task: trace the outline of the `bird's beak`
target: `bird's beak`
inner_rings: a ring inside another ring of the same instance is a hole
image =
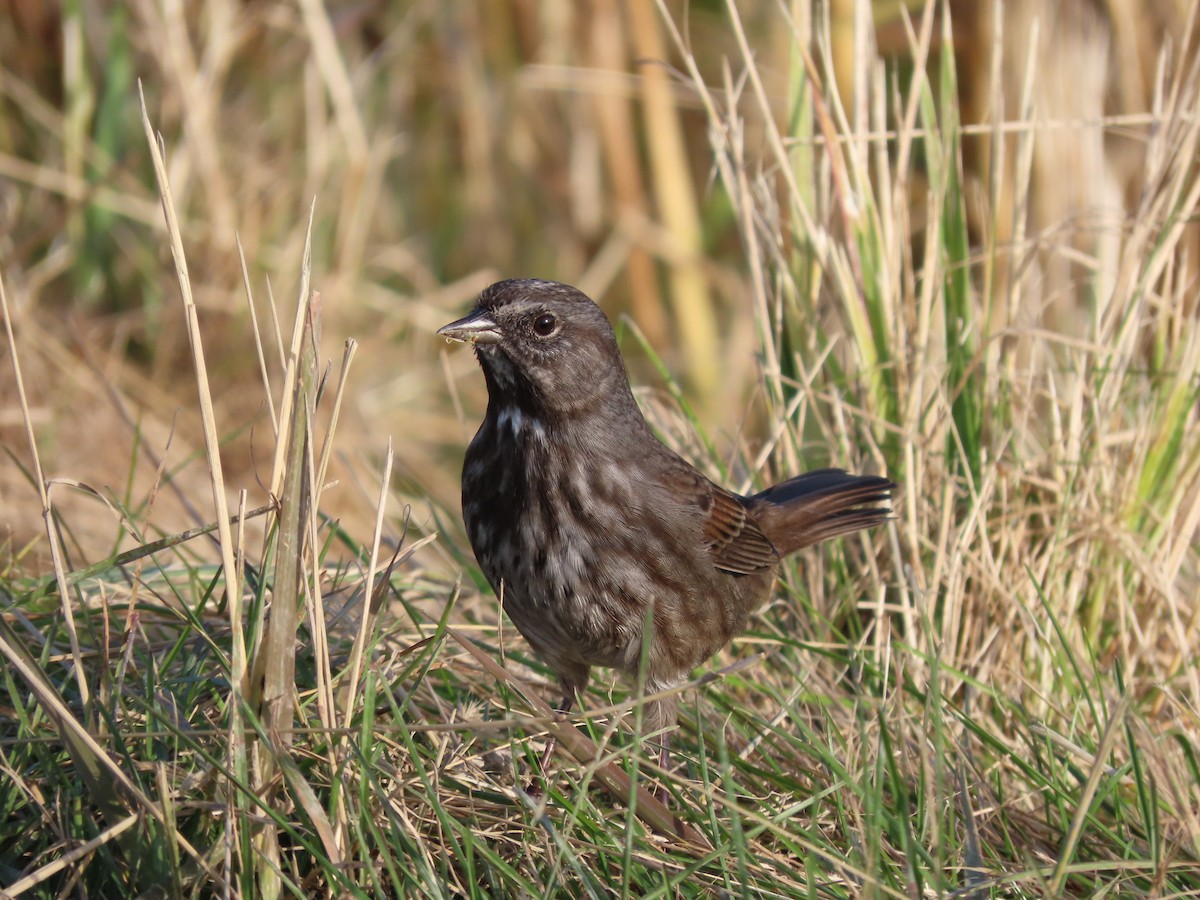
[[[502,336],[498,324],[481,309],[476,309],[467,316],[444,326],[437,330],[437,334],[454,341],[484,344],[494,344],[500,342]]]

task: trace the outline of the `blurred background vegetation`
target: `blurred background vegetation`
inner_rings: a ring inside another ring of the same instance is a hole
[[[348,479],[394,435],[402,482],[453,509],[463,425],[445,375],[469,370],[465,353],[446,363],[432,330],[465,308],[479,288],[500,277],[537,276],[577,283],[615,317],[625,311],[684,386],[707,430],[739,430],[753,403],[757,346],[741,231],[709,147],[710,120],[652,0],[558,2],[233,2],[27,3],[4,0],[0,21],[0,259],[22,332],[35,335],[31,377],[51,470],[90,483],[109,483],[145,445],[130,482],[146,484],[173,428],[172,468],[194,456],[198,434],[194,417],[171,418],[192,396],[187,347],[138,116],[136,81],[142,80],[152,120],[163,136],[218,394],[228,465],[241,477],[256,469],[253,439],[263,411],[250,332],[236,240],[245,248],[255,297],[293,295],[310,202],[314,203],[314,284],[323,297],[327,356],[349,335],[361,342],[339,476]],[[1005,247],[988,277],[1037,268],[1011,317],[1027,328],[1053,327],[1084,337],[1096,311],[1094,267],[1116,267],[1112,248],[1139,196],[1160,50],[1179,55],[1189,7],[1183,0],[1011,2],[933,4],[935,14],[953,16],[963,123],[985,126],[1036,106],[1040,131],[1025,197],[1014,197],[1013,151],[996,160],[994,140],[967,136],[964,190],[973,244]],[[743,35],[731,30],[725,3],[666,3],[705,82],[744,93],[743,58],[748,47],[780,123],[796,112],[799,37],[830,76],[850,125],[866,125],[872,47],[884,61],[892,90],[904,90],[921,2],[737,3]],[[1,484],[10,552],[20,554],[40,529],[34,496],[9,466]],[[770,166],[759,108],[750,108],[742,137],[749,172]],[[917,177],[908,183],[912,244],[920,254],[926,189]],[[370,507],[353,487],[332,499],[351,518]],[[470,410],[478,410],[480,382],[455,378]],[[658,383],[630,341],[636,380]],[[839,201],[821,188],[817,216],[833,217]],[[184,524],[163,496],[158,511],[166,528]],[[0,382],[6,402],[13,386],[6,368]],[[808,178],[828,181],[829,169],[816,167]],[[1003,328],[1009,309],[988,312]],[[10,446],[15,420],[0,422]]]

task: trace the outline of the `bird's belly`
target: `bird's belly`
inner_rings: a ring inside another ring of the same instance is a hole
[[[637,650],[641,645],[642,627],[641,618],[621,618],[619,605],[601,593],[573,594],[569,592],[552,596],[533,596],[515,586],[511,592],[506,592],[503,605],[511,620],[534,649],[554,668],[557,662],[611,667],[628,670],[631,663],[636,664]],[[521,583],[518,577],[504,582],[516,585]]]
[[[746,621],[744,593],[759,576],[736,577],[716,570],[698,539],[691,542],[672,529],[662,510],[635,495],[613,496],[625,475],[612,461],[602,461],[590,470],[557,470],[548,446],[539,440],[505,440],[513,429],[504,428],[479,436],[469,449],[464,468],[464,522],[477,559],[513,624],[552,668],[563,669],[563,664],[613,667],[632,674],[639,667],[647,621],[653,626],[649,657],[651,670],[684,674],[720,649]],[[504,445],[494,456],[484,459],[482,447]],[[523,434],[538,435],[526,422]]]
[[[546,534],[540,544],[524,538],[524,525],[514,522],[509,553],[497,549],[507,541],[495,534],[485,550],[476,545],[477,559],[501,601],[504,611],[529,644],[553,668],[576,664],[611,667],[632,675],[643,657],[647,623],[652,628],[648,650],[650,669],[682,674],[700,664],[728,642],[735,630],[745,625],[745,615],[736,615],[739,579],[713,571],[712,583],[694,579],[687,584],[682,576],[691,569],[682,564],[674,571],[662,566],[647,566],[652,550],[639,558],[640,566],[623,566],[620,561],[630,549],[615,553],[607,541],[592,543],[576,534],[564,542],[562,533]]]
[[[476,558],[512,622],[540,656],[555,669],[561,663],[624,667],[632,645],[640,648],[642,616],[630,608],[638,598],[617,596],[607,582],[605,552],[592,538],[604,526],[591,518],[594,510],[550,499],[562,486],[553,476],[541,446],[504,446],[502,455],[512,461],[510,465],[476,465],[473,443],[464,466],[464,522]],[[475,473],[486,470],[491,477],[476,480],[468,492],[465,482]]]
[[[524,524],[514,522],[509,535],[492,535],[492,543],[481,546],[473,537],[478,561],[510,619],[530,644],[553,667],[557,661],[630,669],[636,663],[642,640],[645,609],[651,598],[620,590],[602,569],[604,562],[576,537],[565,542],[563,534],[544,534],[540,540],[533,540]]]

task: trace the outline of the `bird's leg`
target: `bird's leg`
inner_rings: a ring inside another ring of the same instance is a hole
[[[553,757],[557,742],[555,735],[549,735],[539,762],[539,773],[544,776]],[[559,704],[555,708],[556,719],[563,719],[570,711],[574,703],[574,695],[573,692],[564,694]]]
[[[563,720],[574,705],[579,693],[588,682],[588,670],[584,668],[581,675],[577,673],[575,679],[564,675],[560,675],[560,683],[563,693],[562,699],[555,708],[555,719]],[[527,785],[526,792],[533,796],[541,796],[542,786],[538,778],[544,780],[558,742],[554,736],[550,735],[540,758],[537,772]]]
[[[658,761],[663,773],[662,778],[653,792],[656,799],[665,804],[669,802],[669,795],[665,786],[665,781],[671,771],[670,756],[670,737],[677,724],[677,702],[675,696],[649,701],[646,705],[644,724],[646,731],[651,734],[659,733],[655,741],[659,744]],[[652,682],[646,686],[649,692],[663,691],[673,687],[675,683]]]
[[[664,774],[653,794],[663,805],[668,805],[670,801],[670,796],[666,788],[666,777],[671,772],[670,753],[670,731],[660,737],[660,743],[659,764]]]

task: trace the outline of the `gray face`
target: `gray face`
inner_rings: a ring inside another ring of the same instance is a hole
[[[438,330],[440,335],[473,344],[486,376],[490,396],[551,419],[593,408],[601,398],[614,397],[621,407],[629,389],[613,331],[602,311],[580,291],[566,285],[537,280],[512,280],[499,283],[485,290],[471,314]]]

